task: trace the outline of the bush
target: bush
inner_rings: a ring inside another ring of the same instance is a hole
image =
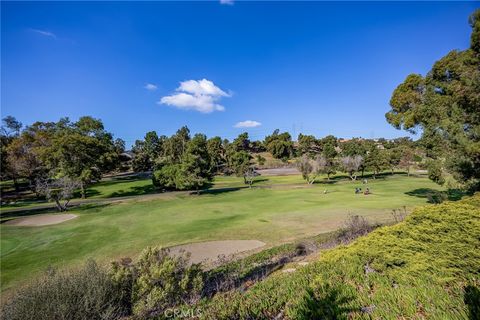
[[[350,215],[344,223],[343,227],[340,228],[338,238],[341,243],[348,243],[353,240],[359,237],[367,234],[377,227],[372,225],[364,217],[357,215]]]
[[[112,276],[118,287],[122,288],[123,295],[131,298],[131,305],[133,314],[142,317],[147,317],[161,315],[167,308],[182,304],[189,304],[197,301],[200,297],[203,285],[203,274],[199,264],[193,264],[189,265],[189,256],[184,252],[176,256],[169,255],[168,249],[156,248],[149,247],[142,252],[137,262],[133,264],[130,259],[124,259],[121,261],[113,263]]]
[[[154,186],[159,189],[174,190],[177,188],[177,181],[180,170],[180,166],[176,164],[163,165],[160,169],[154,171],[152,177],[152,181]]]
[[[14,293],[2,309],[2,319],[18,320],[59,319],[86,319],[117,319],[125,315],[126,311],[122,304],[122,293],[111,279],[106,271],[97,266],[96,262],[89,260],[82,269],[66,271],[49,270],[47,273]]]

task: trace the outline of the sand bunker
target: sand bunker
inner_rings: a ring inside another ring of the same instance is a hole
[[[43,215],[38,215],[13,219],[5,222],[6,225],[21,226],[41,226],[57,224],[66,221],[73,219],[78,216],[74,214],[45,214]]]
[[[215,261],[219,255],[223,255],[228,256],[259,248],[266,244],[257,240],[225,240],[223,241],[211,241],[187,244],[171,247],[169,251],[173,254],[178,254],[182,250],[191,253],[190,261],[193,263],[199,263],[205,261]]]

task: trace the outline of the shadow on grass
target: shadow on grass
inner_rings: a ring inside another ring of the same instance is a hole
[[[153,184],[149,185],[141,186],[136,186],[130,187],[126,190],[119,190],[112,193],[105,197],[106,198],[124,197],[127,196],[135,196],[148,194],[157,193],[158,191]]]
[[[0,215],[1,219],[0,223],[4,223],[8,220],[15,218],[24,217],[40,214],[51,213],[58,213],[57,209],[53,207],[44,207],[40,208],[26,208],[25,210],[21,210],[9,212],[2,212]]]
[[[88,213],[94,213],[98,212],[102,209],[104,208],[113,205],[110,203],[92,203],[90,204],[84,204],[73,207],[70,209],[74,209],[75,212]],[[90,211],[91,212],[86,212],[86,211]]]
[[[428,199],[428,203],[439,203],[445,200],[454,201],[460,200],[464,194],[461,190],[455,189],[450,189],[446,191],[441,191],[429,188],[419,188],[404,193],[407,195],[422,198]]]
[[[465,287],[464,294],[464,301],[468,308],[469,314],[469,319],[472,320],[476,320],[480,319],[480,291],[477,287],[470,285],[469,285]]]
[[[37,215],[40,214],[44,214],[51,213],[49,214],[61,213],[54,207],[45,207],[43,208],[33,208],[11,212],[1,213],[0,218],[1,219],[0,224],[12,219]],[[69,213],[70,211],[79,212],[83,213],[90,210],[92,214],[93,213],[98,212],[103,208],[111,205],[111,203],[93,203],[89,204],[81,204],[69,205],[69,209],[64,213]]]
[[[355,311],[357,312],[361,310],[353,308],[347,306],[349,302],[353,301],[354,297],[345,294],[335,288],[328,287],[324,289],[321,295],[314,293],[312,289],[307,289],[305,296],[304,295],[302,306],[298,316],[299,319],[323,319],[327,320],[348,319],[348,314]]]
[[[245,187],[229,187],[212,189],[208,189],[200,190],[199,193],[201,195],[216,195],[231,192],[237,191],[239,190],[248,188],[248,186],[243,186]],[[196,195],[196,191],[192,191],[191,193]]]
[[[89,188],[85,190],[86,195],[86,199],[87,198],[100,195],[100,192],[95,189]],[[74,198],[77,199],[81,199],[81,192],[82,191],[78,190],[74,192]]]
[[[271,180],[267,178],[261,178],[253,180],[253,183],[251,184],[256,184],[269,181]]]

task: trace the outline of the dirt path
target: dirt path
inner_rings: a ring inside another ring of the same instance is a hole
[[[228,256],[263,247],[266,243],[256,240],[224,240],[222,241],[212,241],[193,243],[176,246],[170,248],[170,252],[175,255],[180,253],[183,250],[191,253],[190,260],[192,263],[209,262],[213,262],[218,259],[218,255],[223,255]]]
[[[282,168],[262,169],[256,171],[261,174],[263,176],[273,176],[292,175],[296,175],[300,174],[300,173],[297,168],[291,168],[287,167],[286,168]]]
[[[41,226],[57,224],[66,221],[73,219],[78,216],[74,214],[45,214],[43,215],[39,215],[19,218],[10,220],[4,223],[7,225],[18,226]]]

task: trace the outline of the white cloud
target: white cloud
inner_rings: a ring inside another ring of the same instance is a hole
[[[144,87],[146,89],[150,91],[154,91],[158,88],[157,87],[156,85],[151,83],[147,83]]]
[[[44,36],[51,37],[55,39],[57,39],[57,36],[53,33],[49,31],[42,30],[36,29],[30,29],[31,31]]]
[[[250,128],[257,127],[261,126],[261,123],[256,121],[250,120],[245,120],[247,121],[242,121],[237,123],[234,127],[239,128]]]
[[[179,92],[171,95],[162,97],[158,103],[175,107],[179,109],[188,110],[193,110],[205,113],[210,113],[214,111],[224,111],[225,109],[223,106],[217,103],[222,97],[230,97],[232,94],[227,93],[215,85],[213,82],[206,79],[200,80],[190,80],[181,82],[179,87],[175,90]]]
[[[232,5],[234,4],[234,0],[220,0],[220,4],[227,5]]]
[[[227,97],[231,96],[219,88],[220,87],[215,86],[213,82],[206,79],[200,80],[192,80],[184,81],[180,83],[180,87],[175,90],[177,91],[181,91],[185,92],[190,93],[197,96],[200,95],[207,95],[223,97],[223,96]]]

